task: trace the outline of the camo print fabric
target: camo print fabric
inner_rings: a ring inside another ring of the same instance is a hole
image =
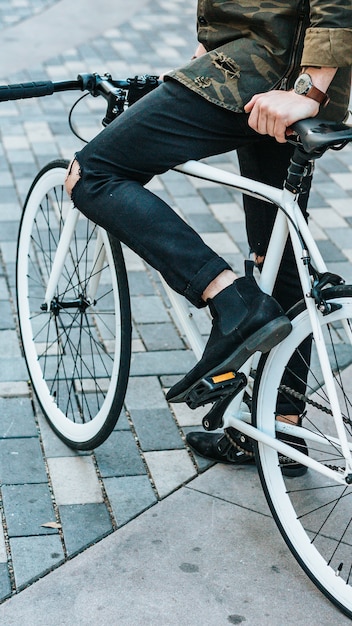
[[[198,0],[197,22],[198,40],[206,47],[207,53],[183,67],[168,74],[202,96],[218,105],[237,112],[242,112],[244,106],[254,94],[274,89],[291,89],[302,66],[321,66],[340,67],[329,89],[331,102],[324,111],[326,118],[340,120],[345,117],[349,102],[351,78],[352,52],[352,0],[289,0],[285,1],[265,0],[260,1],[250,0]]]

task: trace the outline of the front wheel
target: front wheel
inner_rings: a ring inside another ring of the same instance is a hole
[[[280,466],[278,452],[267,446],[258,443],[258,468],[263,487],[274,518],[289,548],[308,575],[323,593],[348,616],[352,618],[352,487],[334,481],[311,469],[296,477],[283,476]],[[345,460],[336,441],[337,435],[325,387],[307,312],[302,305],[296,305],[294,313],[292,333],[266,357],[261,358],[254,397],[254,410],[257,428],[275,436],[275,419],[277,415],[300,415],[306,432],[305,441],[309,456],[332,469],[344,471]],[[352,442],[352,286],[342,286],[325,290],[324,297],[330,302],[341,306],[321,319],[323,333],[338,394],[348,441]]]
[[[126,271],[120,243],[83,216],[79,218],[50,307],[45,306],[45,294],[58,243],[67,213],[72,210],[72,204],[63,187],[68,162],[60,160],[50,163],[39,172],[30,189],[25,204],[19,231],[17,259],[17,300],[19,324],[24,354],[33,388],[43,411],[52,428],[65,443],[76,449],[89,450],[101,444],[113,429],[120,414],[126,391],[130,363],[131,323],[130,302]],[[94,299],[89,295],[93,289]]]

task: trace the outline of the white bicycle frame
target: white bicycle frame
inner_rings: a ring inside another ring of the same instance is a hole
[[[315,470],[341,484],[346,484],[346,478],[352,474],[352,445],[347,440],[335,385],[320,324],[321,315],[311,295],[311,280],[307,267],[302,261],[302,246],[297,231],[301,234],[312,261],[318,271],[323,273],[328,271],[296,200],[296,196],[287,190],[282,190],[197,161],[189,161],[175,169],[185,174],[235,188],[241,192],[264,200],[284,209],[278,211],[259,282],[261,289],[265,292],[271,294],[273,289],[288,235],[290,234],[307,309],[324,379],[327,395],[329,399],[338,438],[330,439],[340,448],[346,462],[344,473],[333,470],[279,440],[259,430],[251,424],[251,415],[242,401],[243,391],[235,397],[226,411],[223,420],[225,428],[232,426],[258,442],[268,445],[284,455]],[[72,207],[68,212],[60,238],[46,292],[45,301],[49,310],[79,216],[79,211]],[[176,314],[180,326],[198,360],[201,356],[204,348],[204,341],[183,297],[176,293],[163,281],[165,289]],[[290,433],[303,438],[324,444],[324,438],[306,429],[276,421],[276,430]],[[107,234],[101,228],[101,234],[98,238],[93,263],[102,264],[101,244]],[[93,279],[90,284],[88,298],[93,302],[97,287],[97,280]],[[253,360],[252,356],[241,369],[248,378]],[[352,345],[352,333],[347,329]]]

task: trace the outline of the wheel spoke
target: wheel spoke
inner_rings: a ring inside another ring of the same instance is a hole
[[[294,478],[283,475],[277,453],[261,444],[259,450],[259,470],[264,489],[273,514],[288,545],[299,562],[314,582],[352,618],[352,486],[342,485],[311,469]],[[310,457],[340,474],[345,471],[345,460],[340,447],[336,441],[337,433],[314,341],[311,336],[308,316],[303,310],[293,322],[293,331],[288,338],[261,362],[255,396],[255,405],[257,426],[267,431],[274,427],[276,415],[300,415],[303,428],[320,437],[320,441],[306,437],[307,450]],[[349,330],[352,313],[352,287],[346,286],[327,290],[331,298],[336,298],[343,307],[324,318],[322,327],[345,426],[348,441],[352,446],[351,425],[352,381],[352,349]],[[278,390],[275,398],[274,389]]]
[[[46,289],[59,240],[70,204],[64,190],[65,164],[61,163],[46,167],[37,178],[28,196],[21,224],[18,249],[18,306],[20,327],[26,360],[35,392],[49,421],[58,434],[71,446],[86,449],[102,442],[113,428],[121,409],[127,383],[130,352],[130,308],[127,281],[121,248],[117,241],[111,244],[107,236],[99,236],[97,249],[98,227],[82,216],[77,222],[50,309],[44,306]],[[93,277],[96,290],[93,303],[89,301],[87,290]],[[21,268],[28,268],[22,273]]]

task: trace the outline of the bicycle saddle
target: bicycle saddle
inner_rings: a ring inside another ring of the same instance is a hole
[[[339,149],[352,140],[352,126],[342,123],[329,121],[317,118],[309,118],[299,121],[292,125],[292,129],[296,137],[291,136],[287,137],[288,141],[296,144],[300,143],[307,154],[311,155],[315,153],[319,156],[329,148]]]

